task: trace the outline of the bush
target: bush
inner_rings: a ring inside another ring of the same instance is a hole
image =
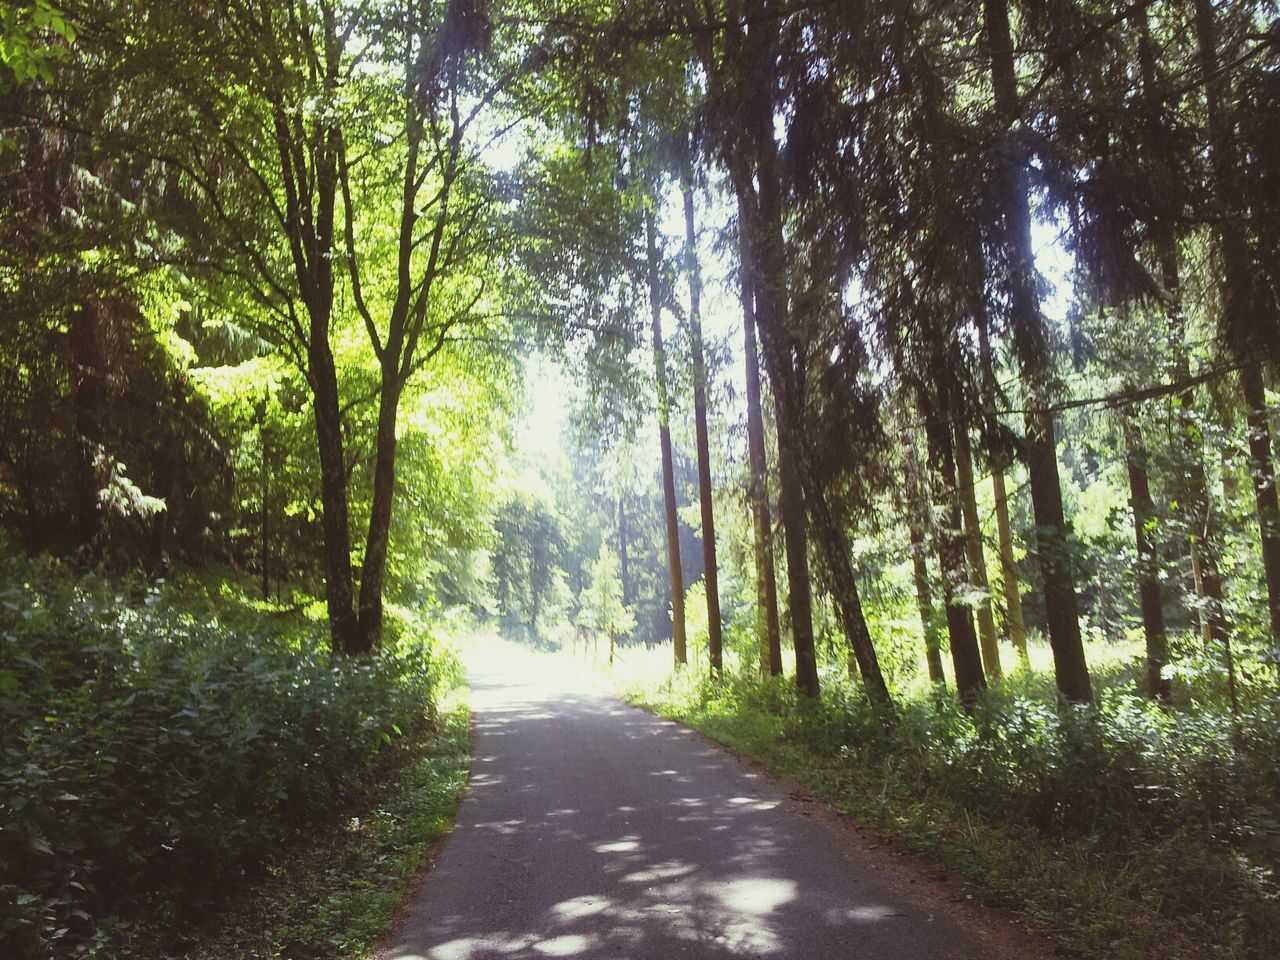
[[[342,808],[395,761],[399,744],[429,721],[440,671],[427,643],[408,636],[374,659],[332,663],[324,630],[294,615],[257,610],[234,596],[203,597],[198,590],[72,578],[64,567],[12,559],[0,573],[0,719],[4,733],[0,777],[0,955],[58,957],[116,951],[132,938],[138,916],[160,928],[179,927],[224,897],[240,878],[254,875],[310,825]]]

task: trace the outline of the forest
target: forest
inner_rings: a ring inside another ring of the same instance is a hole
[[[194,0],[9,0],[0,19],[0,956],[23,958],[371,957],[455,815],[469,769],[468,648],[483,634],[603,678],[617,696],[690,726],[837,809],[1054,944],[1058,956],[1265,959],[1280,953],[1280,205],[1280,5],[1265,0]]]

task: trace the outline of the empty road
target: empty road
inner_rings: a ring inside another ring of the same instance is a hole
[[[585,689],[580,679],[559,660],[514,651],[470,668],[474,728],[472,777],[454,830],[438,849],[436,862],[408,906],[405,918],[382,955],[388,960],[476,960],[560,957],[654,960],[757,957],[802,960],[974,960],[1013,955],[968,928],[897,872],[870,864],[865,851],[842,831],[803,814],[801,804],[736,759],[679,725]]]

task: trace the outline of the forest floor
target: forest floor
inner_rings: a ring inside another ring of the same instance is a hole
[[[779,957],[879,960],[1047,957],[1049,947],[998,912],[977,905],[919,865],[908,864],[793,787],[772,780],[687,728],[616,700],[563,657],[539,655],[491,638],[472,646],[469,667],[473,716],[472,775],[456,827],[440,847],[433,867],[407,905],[400,926],[381,952],[382,960],[481,960],[496,957]]]

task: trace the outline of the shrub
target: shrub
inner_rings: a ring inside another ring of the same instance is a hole
[[[408,635],[375,658],[332,663],[323,629],[294,615],[257,610],[235,597],[202,597],[199,590],[114,583],[93,577],[76,579],[52,563],[11,560],[0,576],[0,724],[4,732],[0,776],[0,955],[58,957],[120,949],[140,915],[161,927],[180,926],[224,897],[240,878],[252,876],[316,820],[335,814],[395,760],[400,742],[428,723],[440,670],[430,644]]]

